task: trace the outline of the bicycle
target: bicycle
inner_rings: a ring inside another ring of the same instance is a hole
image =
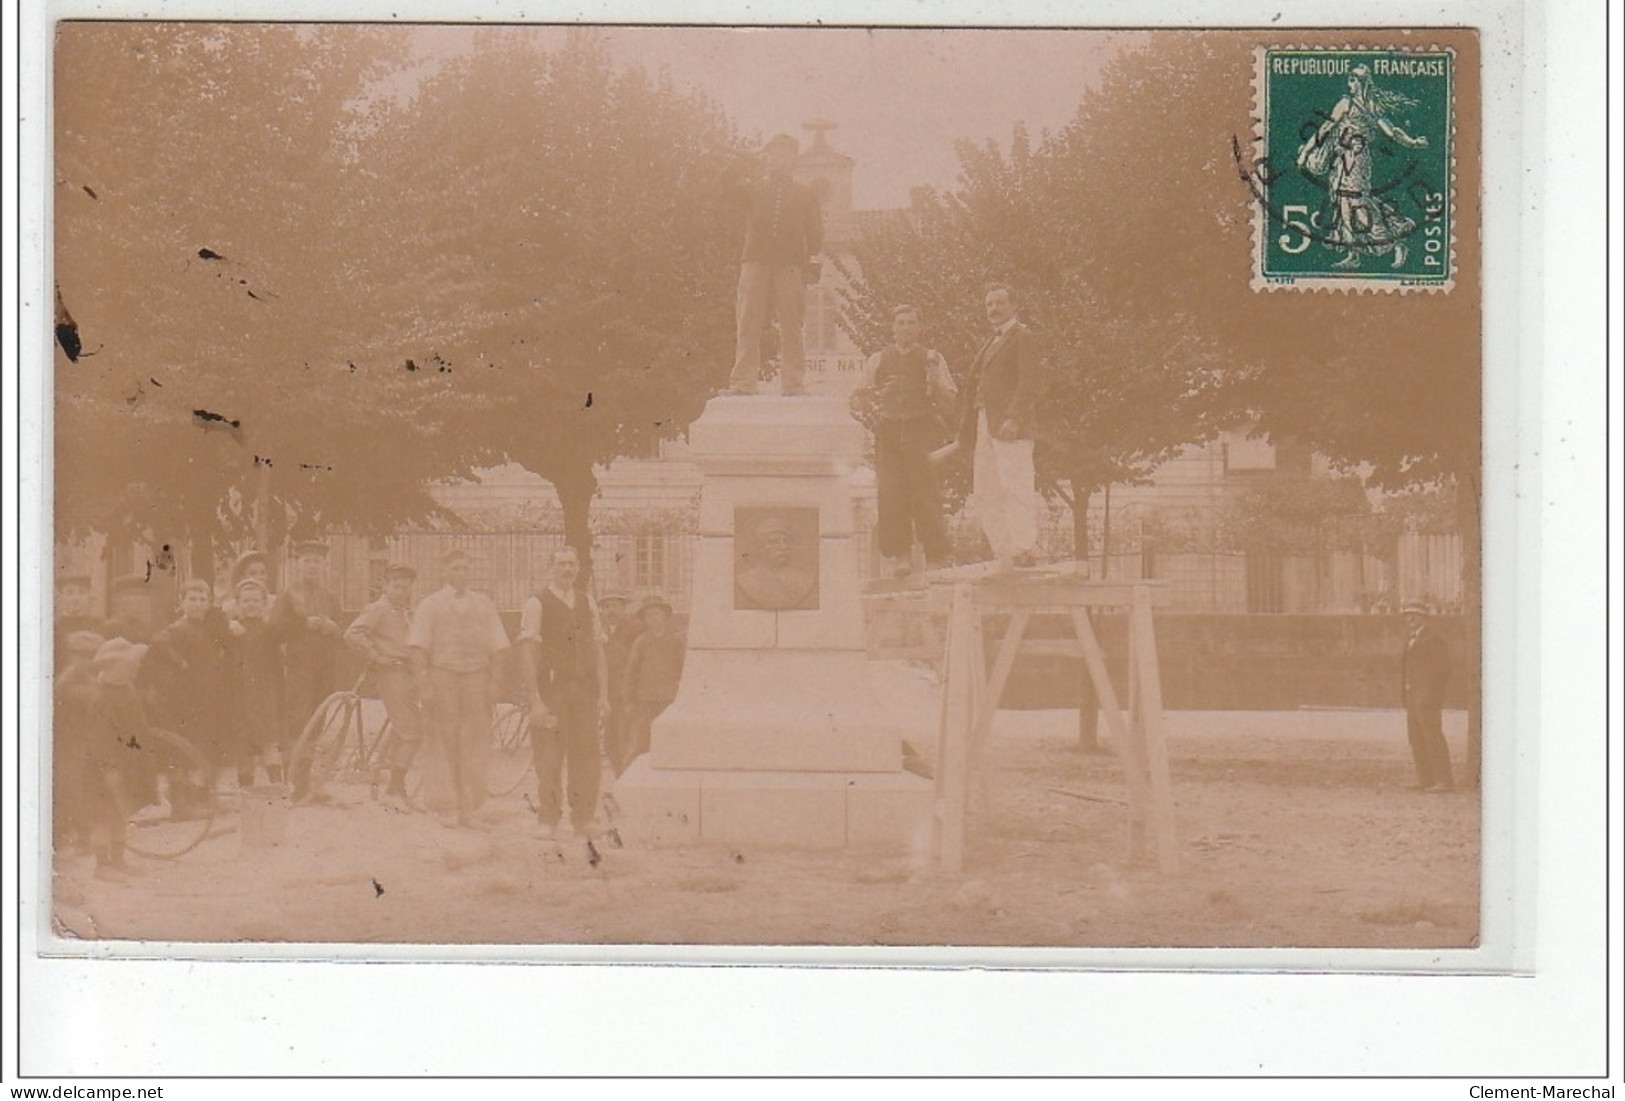
[[[213,771],[204,755],[187,738],[166,729],[150,728],[143,737],[142,749],[151,749],[152,785],[138,785],[151,799],[133,811],[126,826],[125,847],[135,854],[156,859],[175,859],[193,849],[208,837],[219,808],[210,786]]]
[[[288,776],[296,787],[311,792],[318,791],[328,782],[366,782],[376,790],[379,774],[387,763],[392,731],[388,718],[375,730],[369,730],[363,712],[363,698],[359,691],[366,676],[364,672],[351,688],[333,693],[318,706],[306,722],[288,757]]]
[[[366,783],[374,800],[379,797],[383,778],[395,754],[397,728],[386,718],[376,731],[369,731],[362,710],[363,699],[359,693],[364,676],[349,690],[335,692],[320,705],[306,723],[289,757],[289,775],[300,788],[318,792],[325,782]],[[507,701],[497,702],[492,727],[492,758],[487,788],[493,796],[506,796],[518,790],[532,770],[527,707]],[[414,769],[408,781],[408,795],[414,799],[421,787],[421,774]]]
[[[488,789],[493,796],[506,796],[518,790],[533,773],[533,763],[529,733],[529,706],[500,700],[496,706],[492,734],[492,752],[490,769],[488,775]]]

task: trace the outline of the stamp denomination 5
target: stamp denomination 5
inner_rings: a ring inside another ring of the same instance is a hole
[[[1453,285],[1454,53],[1448,50],[1265,48],[1257,50],[1255,149],[1235,145],[1238,169],[1255,196],[1254,288],[1447,290]]]

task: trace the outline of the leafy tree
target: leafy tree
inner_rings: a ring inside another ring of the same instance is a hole
[[[732,298],[738,243],[737,215],[720,204],[716,183],[738,148],[728,123],[707,99],[679,93],[636,68],[617,69],[591,32],[572,32],[562,50],[544,51],[532,31],[501,29],[480,33],[471,54],[453,58],[422,84],[398,126],[378,133],[366,159],[390,186],[377,215],[391,227],[393,243],[362,258],[380,334],[370,354],[432,371],[458,401],[441,412],[445,441],[465,464],[515,461],[552,482],[560,496],[567,540],[589,561],[589,506],[597,487],[594,465],[641,452],[685,429],[725,375],[731,358]]]
[[[434,509],[421,484],[428,475],[450,473],[425,446],[420,410],[435,395],[419,381],[359,368],[346,353],[368,326],[358,302],[348,255],[378,229],[361,219],[355,144],[379,118],[377,87],[408,60],[406,33],[385,28],[297,27],[286,24],[67,23],[58,30],[57,55],[55,278],[84,344],[77,361],[59,353],[55,371],[57,525],[59,537],[99,530],[115,537],[193,544],[197,569],[211,574],[216,539],[275,541],[290,531],[313,533],[337,526],[379,531]]]

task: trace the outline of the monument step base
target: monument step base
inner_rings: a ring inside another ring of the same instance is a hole
[[[615,781],[613,794],[620,813],[617,825],[624,839],[657,844],[712,842],[816,848],[870,848],[897,851],[924,850],[935,800],[932,782],[909,772],[856,773],[670,769],[653,768],[647,755],[637,760]]]

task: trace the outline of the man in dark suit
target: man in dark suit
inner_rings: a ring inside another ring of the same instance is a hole
[[[1041,353],[1036,336],[1019,320],[1010,288],[999,284],[988,289],[984,301],[988,320],[994,332],[975,357],[962,401],[959,440],[960,448],[973,448],[973,510],[997,560],[1005,570],[1035,565],[1040,501],[1035,485],[1033,451]]]
[[[1407,731],[1417,774],[1416,790],[1442,792],[1452,790],[1453,784],[1448,747],[1442,729],[1443,692],[1450,673],[1448,647],[1442,636],[1429,624],[1426,605],[1410,600],[1401,608],[1407,630],[1407,642],[1402,658],[1402,690],[1407,722]]]
[[[782,396],[804,395],[805,355],[803,333],[807,282],[817,282],[817,256],[823,248],[822,213],[815,193],[792,179],[800,145],[791,135],[779,134],[763,148],[767,174],[752,179],[742,167],[736,168],[724,185],[728,196],[748,211],[736,303],[736,358],[730,378],[730,394],[754,394],[759,382],[762,337],[770,309],[777,315],[780,333],[780,384]]]

